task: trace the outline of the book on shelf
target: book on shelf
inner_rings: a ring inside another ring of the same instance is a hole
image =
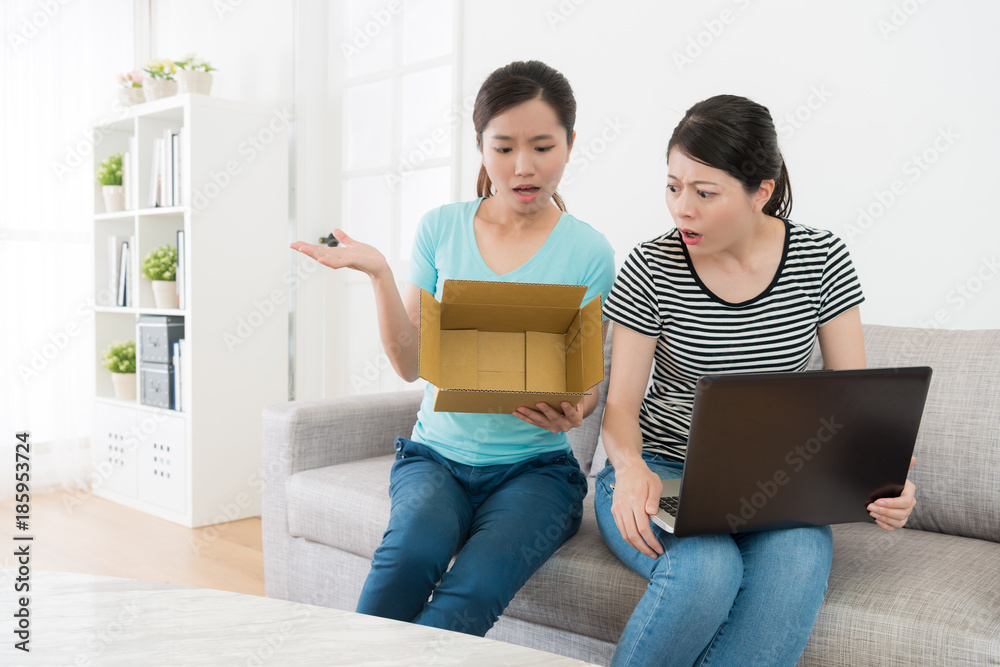
[[[116,235],[108,235],[108,284],[109,294],[115,295],[112,301],[105,305],[113,305],[123,307],[133,306],[133,300],[136,265],[135,258],[135,245],[134,236]]]
[[[124,210],[131,210],[132,208],[130,194],[130,161],[131,159],[129,151],[124,151],[122,157],[122,181],[124,200]]]
[[[177,206],[182,203],[181,188],[180,159],[180,150],[183,128],[165,128],[162,137],[153,139],[153,152],[151,170],[149,202],[149,207],[168,207]]]
[[[186,306],[185,299],[185,268],[186,264],[185,259],[185,238],[184,229],[176,231],[177,268],[176,271],[176,285],[178,296],[178,308],[183,310]]]
[[[182,205],[181,188],[180,159],[180,146],[183,127],[173,131],[171,135],[171,140],[172,146],[171,153],[172,157],[171,170],[171,184],[172,182],[171,197],[174,206]]]
[[[126,199],[129,204],[126,204],[126,210],[133,210],[141,207],[138,201],[138,177],[139,169],[137,157],[138,155],[138,144],[136,135],[129,136],[129,156],[130,154],[129,168],[126,172],[129,180],[129,184],[125,191]]]
[[[161,179],[160,206],[168,207],[172,205],[171,197],[172,193],[172,151],[171,130],[166,128],[163,132],[162,142],[163,150],[161,154]]]
[[[129,242],[124,240],[121,245],[118,274],[119,278],[116,304],[121,307],[127,306],[127,266]]]
[[[162,148],[162,139],[154,139],[152,143],[152,161],[150,173],[149,195],[148,200],[148,207],[153,208],[159,206],[160,174],[160,167]]]
[[[184,351],[183,347],[184,339],[180,339],[173,342],[172,359],[174,389],[173,393],[174,397],[174,401],[173,410],[182,411],[181,392],[182,381],[181,362]]]

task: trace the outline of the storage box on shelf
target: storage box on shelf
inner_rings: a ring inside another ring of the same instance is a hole
[[[91,443],[96,474],[94,494],[190,527],[260,515],[260,415],[264,406],[288,399],[287,300],[274,298],[288,289],[287,209],[287,144],[284,117],[269,109],[196,94],[185,94],[131,107],[126,116],[93,128],[94,165],[115,152],[129,152],[128,211],[107,213],[97,185],[93,201],[95,388],[94,438]],[[178,248],[178,308],[156,308],[151,281],[140,273],[143,258],[164,243]],[[136,400],[115,400],[110,373],[99,364],[104,350],[112,342],[131,339],[137,341]],[[121,241],[129,241],[125,283],[126,305],[119,305]],[[176,156],[157,156],[157,139],[176,149]],[[180,340],[181,357],[176,359],[174,342]],[[183,247],[178,247],[178,231],[183,233]],[[179,136],[168,144],[171,129]],[[162,180],[153,178],[157,166]]]

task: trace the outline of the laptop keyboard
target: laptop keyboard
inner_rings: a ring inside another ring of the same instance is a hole
[[[672,516],[676,517],[678,504],[678,497],[661,497],[659,503],[660,508]]]

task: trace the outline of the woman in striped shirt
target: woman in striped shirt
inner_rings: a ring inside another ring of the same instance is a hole
[[[794,665],[802,654],[825,591],[832,558],[832,532],[829,526],[678,538],[649,522],[657,511],[663,479],[681,477],[697,378],[710,373],[805,370],[817,333],[827,369],[863,368],[865,361],[859,306],[864,298],[846,247],[833,233],[790,222],[791,188],[768,109],[743,97],[722,94],[691,106],[669,139],[666,203],[677,229],[636,246],[621,269],[604,311],[615,324],[610,384],[602,432],[610,464],[599,474],[595,499],[599,526],[607,544],[625,564],[651,582],[621,636],[612,664],[631,665],[703,664]],[[890,531],[904,525],[914,504],[912,483],[908,481],[901,497],[877,501],[868,508],[880,527]],[[647,380],[655,358],[655,371],[647,392]]]

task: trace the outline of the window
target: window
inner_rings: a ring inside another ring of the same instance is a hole
[[[346,73],[343,101],[342,200],[342,224],[348,234],[380,249],[404,280],[416,224],[426,210],[456,200],[455,139],[460,118],[457,112],[456,4],[454,0],[350,0],[343,4],[345,33],[341,45]]]
[[[349,0],[341,4],[343,31],[340,45],[342,72],[335,76],[340,79],[342,138],[339,171],[341,216],[339,224],[351,237],[376,247],[386,256],[402,293],[408,278],[410,253],[417,222],[429,209],[458,200],[457,138],[463,111],[458,101],[460,5],[456,0]],[[350,314],[350,324],[335,316],[340,335],[326,339],[326,359],[336,360],[328,365],[327,390],[334,394],[391,391],[412,388],[396,376],[380,344],[376,311],[367,277],[353,271],[342,274],[336,310]]]

